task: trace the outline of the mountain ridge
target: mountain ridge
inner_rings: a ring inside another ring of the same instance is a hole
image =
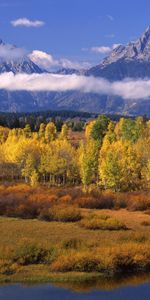
[[[17,92],[12,92],[4,90],[0,90],[0,111],[12,111],[16,112],[34,111],[46,109],[57,110],[72,110],[89,112],[108,113],[115,114],[121,113],[131,115],[147,114],[150,117],[150,101],[143,99],[137,101],[135,100],[125,100],[121,97],[106,95],[100,95],[97,93],[83,93],[79,91],[63,92],[23,92],[25,91]],[[113,81],[123,80],[130,77],[134,79],[141,78],[150,78],[150,25],[143,34],[136,41],[128,43],[126,46],[120,45],[113,49],[109,56],[103,59],[101,63],[87,70],[65,69],[61,69],[55,72],[55,74],[68,75],[73,75],[71,74],[100,77]],[[0,73],[12,71],[14,74],[23,73],[31,74],[36,73],[40,74],[46,72],[35,64],[25,55],[18,62],[0,61]],[[4,43],[0,39],[0,45]]]
[[[99,65],[95,66],[88,70],[87,69],[86,75],[88,76],[103,77],[112,81],[118,80],[122,80],[127,77],[136,78],[143,78],[150,77],[150,25],[146,30],[141,36],[140,38],[133,42],[131,42],[126,45],[119,45],[114,49],[112,51],[109,56],[103,59],[103,60]]]

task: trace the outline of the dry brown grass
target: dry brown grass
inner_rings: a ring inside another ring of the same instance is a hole
[[[91,272],[96,271],[106,274],[113,275],[119,272],[125,272],[137,270],[145,270],[150,268],[150,232],[149,227],[150,221],[149,208],[149,197],[146,198],[146,194],[127,194],[102,193],[97,190],[85,195],[79,188],[64,188],[66,189],[40,187],[36,189],[30,187],[26,185],[19,185],[17,186],[0,186],[0,210],[2,215],[0,218],[0,276],[13,276],[14,273],[19,275],[21,265],[28,264],[46,264],[48,267],[45,272],[66,272],[70,271],[83,272]],[[36,219],[43,210],[50,213],[53,217],[50,223]],[[138,203],[137,207],[135,204],[135,198]],[[140,207],[141,211],[135,210]],[[147,210],[143,211],[144,206]],[[34,274],[34,266],[32,270]]]
[[[117,231],[101,230],[93,231],[82,228],[76,223],[46,222],[35,220],[25,220],[1,217],[0,222],[1,231],[0,236],[1,243],[0,246],[0,272],[2,277],[13,276],[14,271],[17,277],[21,269],[18,265],[44,263],[49,266],[49,272],[69,272],[73,271],[80,272],[101,272],[108,276],[113,275],[119,272],[125,272],[150,269],[150,233],[149,228],[142,225],[142,222],[149,222],[150,216],[146,215],[142,212],[130,212],[125,209],[117,211],[107,210],[94,210],[94,214],[104,222],[112,218],[116,218],[131,228],[127,231],[121,230]],[[80,209],[84,218],[88,218],[91,213],[90,209]],[[34,266],[32,270],[31,274],[34,276]]]
[[[93,215],[89,215],[86,219],[85,217],[80,223],[80,226],[86,229],[95,230],[111,230],[109,231],[118,230],[126,230],[128,229],[126,225],[122,222],[120,221],[115,218],[111,218],[110,216],[104,215],[99,216],[92,214]]]

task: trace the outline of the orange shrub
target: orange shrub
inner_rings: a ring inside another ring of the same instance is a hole
[[[67,194],[59,198],[59,202],[63,204],[71,204],[72,203],[72,199],[71,195]]]
[[[82,272],[94,272],[98,271],[100,262],[98,258],[89,252],[85,252],[83,253],[72,251],[67,252],[69,253],[60,256],[52,263],[51,268],[50,266],[51,271],[58,272],[69,272],[73,271]]]
[[[40,211],[39,218],[39,219],[47,221],[51,221],[66,222],[76,222],[80,220],[81,220],[81,214],[79,209],[73,206],[55,205],[57,206],[52,206],[52,207],[48,209],[44,209]]]
[[[96,193],[92,192],[93,193],[84,194],[84,196],[80,197],[76,197],[78,198],[74,201],[79,205],[79,207],[83,208],[98,209],[110,209],[114,207],[114,196],[111,195],[107,193],[103,193],[99,192]]]
[[[128,209],[130,210],[137,211],[135,210],[143,211],[149,209],[150,209],[150,194],[146,193],[135,193],[131,194],[128,194],[127,205]]]

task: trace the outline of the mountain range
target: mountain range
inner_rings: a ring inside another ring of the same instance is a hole
[[[133,99],[125,100],[121,97],[117,96],[103,95],[96,93],[85,93],[77,91],[61,92],[35,92],[17,91],[13,92],[6,90],[0,90],[0,111],[19,112],[25,112],[45,110],[49,109],[54,110],[68,110],[103,113],[137,115],[145,114],[150,116],[150,102],[146,99]],[[133,41],[126,45],[117,45],[112,51],[100,64],[87,70],[63,69],[57,71],[56,74],[68,75],[72,75],[72,74],[98,77],[107,79],[112,82],[125,79],[126,78],[139,79],[150,78],[150,25],[137,41]],[[21,58],[8,60],[0,57],[0,73],[9,72],[13,72],[14,74],[23,73],[32,74],[34,73],[41,74],[46,72],[29,59],[28,55],[23,55]],[[0,41],[0,46],[5,45],[1,39]]]

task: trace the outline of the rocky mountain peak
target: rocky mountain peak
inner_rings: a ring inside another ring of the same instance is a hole
[[[25,73],[29,74],[36,73],[42,73],[45,71],[43,70],[33,62],[32,62],[28,56],[28,55],[25,50],[14,45],[4,43],[2,39],[0,39],[0,73],[9,72],[13,72],[14,74],[19,73]]]
[[[150,39],[150,26],[148,26],[143,34],[142,33],[141,40],[145,42],[146,41]]]
[[[122,45],[117,46],[111,53],[110,55],[103,60],[102,65],[104,66],[109,64],[114,63],[120,60],[133,60],[146,61],[150,61],[150,26],[148,26],[146,30],[141,36],[138,40],[130,42],[126,46]]]

